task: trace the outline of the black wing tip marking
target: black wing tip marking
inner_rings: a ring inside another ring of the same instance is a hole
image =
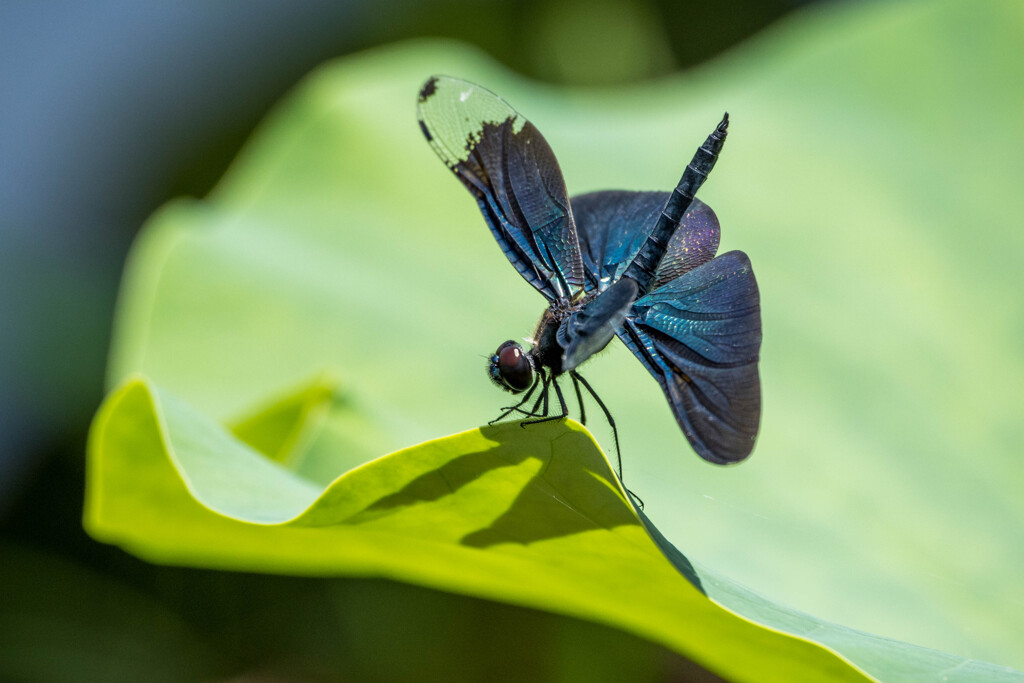
[[[418,102],[422,104],[428,99],[435,94],[439,77],[435,75],[429,78],[420,89],[418,97]]]

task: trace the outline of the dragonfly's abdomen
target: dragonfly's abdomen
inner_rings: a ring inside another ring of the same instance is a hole
[[[728,113],[696,153],[686,168],[678,184],[671,194],[654,228],[623,275],[637,282],[639,295],[643,296],[649,289],[660,262],[665,253],[670,239],[682,220],[697,192],[713,168],[726,138],[728,126]]]

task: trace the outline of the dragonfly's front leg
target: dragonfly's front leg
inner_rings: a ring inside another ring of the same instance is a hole
[[[491,425],[505,418],[513,412],[519,412],[526,416],[531,416],[535,414],[521,409],[522,405],[529,401],[532,395],[541,382],[541,378],[539,375],[524,396],[523,399],[513,406],[507,406],[503,408],[503,413],[496,418],[487,423]]]
[[[562,392],[556,380],[552,378],[551,383],[555,390],[556,395],[559,401],[561,413],[557,415],[548,416],[547,402],[545,399],[544,417],[523,422],[520,424],[524,427],[531,424],[536,424],[565,418],[568,414],[567,406]]]

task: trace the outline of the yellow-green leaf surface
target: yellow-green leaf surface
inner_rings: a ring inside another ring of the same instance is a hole
[[[510,424],[469,431],[384,456],[349,471],[324,487],[275,462],[279,444],[324,413],[347,409],[326,398],[323,382],[297,391],[240,422],[233,433],[141,378],[130,379],[108,398],[91,431],[85,527],[95,536],[155,562],[299,574],[378,576],[529,606],[613,625],[671,647],[699,665],[730,680],[864,680],[863,673],[816,642],[830,646],[879,678],[942,677],[946,680],[1023,680],[1017,672],[852,631],[775,605],[706,569],[695,569],[626,498],[606,459],[585,429],[575,423],[552,423],[527,429]],[[710,596],[775,629],[765,628],[720,607]],[[268,450],[260,452],[241,439],[258,432]],[[312,441],[332,440],[322,433]]]
[[[476,426],[496,415],[505,398],[486,380],[481,355],[531,332],[544,303],[504,260],[471,199],[421,139],[414,113],[417,88],[433,72],[479,81],[505,97],[543,132],[560,160],[571,193],[610,188],[667,190],[723,110],[731,112],[730,140],[702,195],[723,222],[723,248],[747,251],[761,287],[765,336],[762,359],[765,411],[755,455],[737,468],[704,465],[689,449],[653,380],[618,343],[582,368],[617,418],[628,486],[644,498],[651,521],[695,563],[709,596],[751,618],[826,642],[826,626],[765,606],[750,614],[753,597],[703,569],[832,622],[970,657],[1024,668],[1024,542],[1024,458],[1024,323],[1020,178],[1024,177],[1024,5],[1008,2],[834,3],[796,16],[770,33],[695,72],[630,88],[595,91],[555,89],[520,80],[471,50],[435,43],[401,45],[331,64],[312,75],[263,125],[211,198],[169,204],[150,221],[136,245],[125,278],[110,373],[112,387],[137,371],[291,468],[293,499],[264,500],[266,515],[293,510],[344,472],[388,452]],[[326,371],[340,378],[343,404],[318,417],[320,397],[299,398],[292,388]],[[870,671],[859,639],[843,629],[829,645]],[[288,435],[268,428],[260,414],[294,425]],[[972,667],[953,657],[944,667],[962,675]],[[609,430],[596,425],[598,442],[609,445]],[[197,549],[192,563],[213,562]]]
[[[92,534],[154,561],[273,572],[384,576],[597,620],[623,628],[668,645],[710,670],[737,680],[864,680],[853,667],[819,645],[754,625],[719,607],[682,576],[649,537],[589,434],[575,423],[547,425],[524,431],[516,424],[466,432],[388,455],[347,473],[325,488],[313,485],[236,440],[230,432],[140,379],[114,392],[97,418],[90,440],[89,499],[85,521]]]

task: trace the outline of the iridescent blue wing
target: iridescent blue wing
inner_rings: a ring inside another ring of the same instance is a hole
[[[576,229],[564,181],[557,161],[547,142],[535,127],[498,96],[475,84],[447,77],[432,77],[424,86],[419,95],[418,113],[422,131],[437,154],[457,176],[475,198],[496,240],[517,271],[549,300],[574,297],[584,283],[583,269]]]
[[[635,302],[624,325],[617,334],[659,382],[682,430],[698,454],[704,459],[717,464],[727,464],[744,460],[752,450],[759,426],[761,402],[758,362],[761,339],[761,324],[758,287],[747,256],[740,251],[732,251],[704,263],[663,284]]]
[[[576,196],[571,199],[579,237],[588,291],[603,290],[621,277],[654,227],[671,194],[667,192],[602,191]],[[651,286],[652,290],[713,258],[719,245],[720,227],[716,216],[709,206],[695,198],[685,214],[682,222],[671,238]]]

